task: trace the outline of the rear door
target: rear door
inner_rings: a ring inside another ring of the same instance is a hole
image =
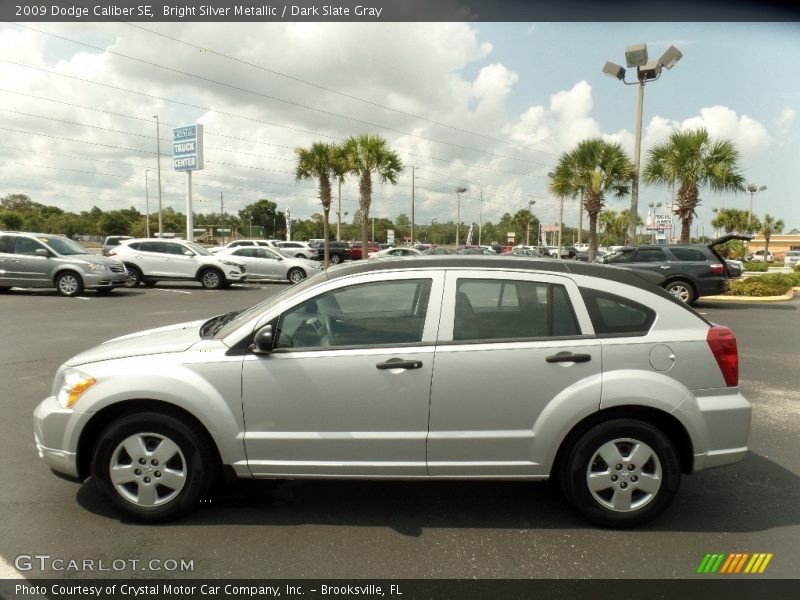
[[[428,440],[428,471],[433,476],[547,476],[548,457],[552,458],[553,447],[574,421],[597,410],[601,399],[601,345],[594,335],[577,287],[571,279],[559,275],[503,272],[477,274],[470,271],[448,271],[431,396],[430,430]]]

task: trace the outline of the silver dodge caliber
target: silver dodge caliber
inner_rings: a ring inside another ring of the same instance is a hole
[[[79,481],[90,478],[121,512],[142,521],[163,521],[187,513],[205,497],[213,480],[227,474],[242,478],[557,479],[567,499],[583,517],[607,527],[639,526],[665,511],[676,493],[682,475],[741,461],[747,451],[752,407],[738,390],[738,350],[730,329],[713,325],[653,284],[650,274],[581,263],[494,257],[433,256],[357,263],[314,276],[249,309],[117,338],[71,358],[57,371],[51,394],[34,411],[35,442],[41,457],[56,472]]]

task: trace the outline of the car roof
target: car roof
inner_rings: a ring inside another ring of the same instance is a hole
[[[551,259],[522,258],[505,255],[499,256],[467,255],[424,255],[411,258],[399,258],[382,261],[356,262],[341,266],[328,272],[328,279],[369,272],[398,269],[416,269],[420,270],[441,268],[452,269],[520,270],[524,271],[575,274],[596,277],[630,285],[659,293],[664,291],[657,284],[663,280],[663,276],[646,271],[606,265],[586,263],[575,261],[555,261]]]

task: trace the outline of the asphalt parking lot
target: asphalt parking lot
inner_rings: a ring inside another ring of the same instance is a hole
[[[248,306],[286,287],[282,284],[245,284],[218,291],[206,291],[193,282],[152,288],[121,289],[108,296],[59,297],[55,291],[13,291],[0,295],[0,375],[3,385],[4,416],[0,421],[0,508],[5,530],[0,539],[0,570],[8,577],[18,556],[42,554],[69,559],[126,560],[191,560],[192,570],[134,573],[144,577],[379,578],[692,578],[706,552],[767,552],[775,554],[764,577],[794,578],[800,575],[796,560],[800,549],[800,332],[800,299],[774,304],[699,303],[696,309],[710,320],[731,327],[739,339],[741,390],[755,404],[750,454],[741,464],[685,478],[672,508],[652,525],[633,531],[605,531],[581,521],[549,484],[510,482],[411,482],[295,481],[243,482],[180,522],[157,526],[142,526],[122,521],[106,507],[90,483],[78,485],[55,478],[37,457],[32,444],[31,412],[49,392],[56,368],[71,355],[110,338],[146,328],[205,317]],[[132,572],[56,572],[36,566],[19,574],[29,578],[61,576],[122,577]]]

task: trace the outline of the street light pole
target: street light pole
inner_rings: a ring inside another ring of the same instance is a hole
[[[160,129],[159,116],[155,115],[152,117],[156,119],[156,133],[157,155],[157,165],[158,187],[158,215],[159,237],[163,237],[162,203],[161,167],[160,164],[161,157],[160,150]]]
[[[477,245],[482,246],[482,184],[480,184],[480,191],[479,214],[479,236],[478,238],[479,244]]]
[[[457,249],[460,241],[460,229],[459,231],[460,223],[460,200],[461,194],[467,191],[467,188],[461,187],[457,187],[455,191],[457,195],[457,208],[456,231],[456,236],[455,245]]]
[[[747,232],[752,234],[752,207],[753,199],[754,195],[763,191],[767,189],[767,185],[758,186],[755,184],[748,184],[746,188],[750,195],[749,207],[748,211]]]
[[[146,169],[145,180],[146,178],[146,235],[145,237],[149,238],[150,236],[149,208],[149,192],[148,177],[149,169]]]
[[[528,203],[528,212],[529,212],[526,231],[526,246],[530,246],[530,223],[532,219],[532,213],[531,211],[532,207],[535,203],[535,201],[531,200]]]
[[[647,45],[642,43],[630,46],[626,49],[625,54],[628,68],[636,68],[637,81],[629,82],[625,80],[625,69],[614,63],[606,62],[603,72],[618,79],[627,85],[638,85],[637,111],[635,129],[634,171],[631,189],[631,204],[628,228],[628,242],[635,245],[636,241],[636,229],[638,217],[638,194],[641,147],[641,134],[643,114],[644,87],[647,82],[656,80],[661,76],[662,68],[670,69],[682,58],[682,54],[675,46],[670,46],[664,54],[656,61],[648,62]]]

